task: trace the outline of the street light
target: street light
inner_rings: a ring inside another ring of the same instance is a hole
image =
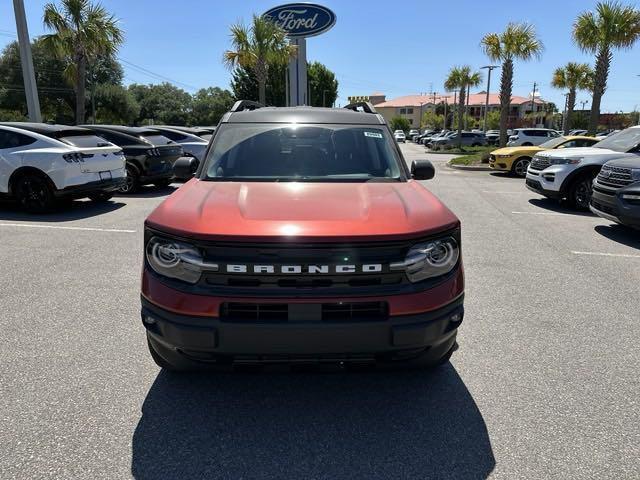
[[[31,49],[23,0],[13,0],[18,39],[26,100],[29,118],[33,122],[41,122],[42,120],[34,70]]]
[[[483,131],[486,132],[487,130],[487,117],[489,98],[490,87],[491,73],[493,69],[501,68],[499,65],[487,65],[480,68],[483,69],[488,69],[487,85],[484,114],[483,125]]]

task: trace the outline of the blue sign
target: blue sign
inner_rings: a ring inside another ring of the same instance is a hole
[[[263,16],[270,18],[274,23],[287,32],[288,36],[293,37],[308,37],[318,35],[330,29],[336,22],[336,14],[324,6],[308,3],[292,3],[275,7],[267,11]]]

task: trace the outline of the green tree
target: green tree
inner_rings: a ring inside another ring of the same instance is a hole
[[[98,84],[95,89],[93,94],[96,108],[96,123],[113,124],[132,124],[136,119],[140,112],[140,106],[132,93],[126,88],[120,85],[106,84]]]
[[[230,109],[234,102],[234,98],[231,92],[217,87],[211,87],[198,90],[193,96],[191,113],[189,121],[190,125],[217,125],[221,117]]]
[[[266,100],[266,84],[269,69],[273,66],[287,64],[288,60],[296,54],[296,47],[290,44],[286,37],[286,32],[269,19],[254,14],[252,23],[250,27],[240,23],[231,26],[231,34],[232,50],[224,51],[223,61],[228,68],[233,69],[239,66],[252,68],[255,73],[258,84],[258,96],[259,102],[265,104]]]
[[[564,67],[559,67],[554,71],[551,84],[554,87],[560,89],[568,89],[566,114],[563,119],[563,124],[562,129],[565,135],[571,130],[571,119],[576,102],[577,90],[591,90],[593,83],[593,71],[589,65],[585,63],[568,62]]]
[[[542,43],[538,38],[532,25],[525,23],[509,23],[504,32],[486,34],[481,41],[481,46],[486,55],[494,62],[502,62],[500,94],[501,113],[500,124],[500,146],[505,147],[507,139],[507,127],[510,103],[513,85],[514,65],[514,60],[529,60],[533,58],[539,58],[544,48]]]
[[[609,71],[614,49],[630,49],[640,36],[640,11],[633,6],[626,6],[618,2],[598,2],[595,11],[586,11],[580,14],[574,23],[572,32],[574,41],[581,50],[596,55],[595,70],[593,84],[593,93],[589,126],[589,134],[596,134],[600,112],[601,99],[606,89]]]
[[[500,120],[501,114],[499,110],[491,110],[487,112],[487,129],[494,130],[499,129],[500,125]]]
[[[470,66],[466,65],[465,66],[455,67],[451,68],[444,84],[445,89],[449,91],[458,90],[458,111],[457,128],[458,132],[457,139],[458,146],[461,146],[462,136],[461,135],[464,123],[465,108],[466,92],[468,87],[475,87],[479,85],[481,81],[481,75],[477,72],[472,72]]]
[[[45,26],[55,33],[43,35],[42,40],[49,50],[65,63],[63,74],[66,80],[74,86],[76,96],[75,115],[76,123],[83,123],[85,118],[86,82],[87,65],[100,56],[113,56],[123,41],[123,32],[118,26],[118,21],[99,4],[93,4],[88,0],[61,0],[61,9],[55,3],[48,3],[45,7],[43,20]]]
[[[273,66],[269,69],[266,82],[265,105],[282,107],[286,105],[286,81],[287,69],[286,65]],[[258,82],[253,68],[249,67],[238,67],[232,72],[231,89],[236,100],[249,99],[254,99],[258,98]]]
[[[318,106],[331,107],[337,99],[338,95],[338,82],[333,72],[329,70],[326,66],[319,62],[313,62],[308,65],[307,73],[309,88],[309,104],[312,106]]]
[[[422,118],[422,126],[434,129],[439,129],[443,128],[444,122],[444,117],[442,114],[438,114],[432,111],[424,111]]]
[[[186,125],[189,120],[191,110],[192,96],[185,91],[169,83],[165,82],[161,84],[149,85],[132,84],[128,88],[140,106],[140,113],[138,117],[135,121],[136,124],[149,124]]]
[[[392,131],[401,130],[405,132],[405,134],[411,129],[411,125],[408,119],[400,116],[395,116],[391,118],[389,125]]]

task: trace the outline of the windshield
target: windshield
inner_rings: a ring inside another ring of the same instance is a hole
[[[558,137],[547,141],[541,144],[540,143],[540,148],[553,149],[555,148],[568,140],[564,137]]]
[[[217,132],[213,147],[209,153],[205,170],[207,179],[234,181],[344,181],[349,182],[403,180],[397,157],[386,129],[381,126],[322,125],[244,124],[227,124]]]
[[[627,152],[634,148],[640,144],[640,128],[630,128],[608,136],[593,146],[593,147],[608,149],[620,152]]]

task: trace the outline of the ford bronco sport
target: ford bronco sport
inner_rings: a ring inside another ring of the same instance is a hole
[[[151,355],[160,367],[171,370],[190,370],[208,366],[282,362],[311,362],[397,364],[430,367],[445,363],[456,348],[456,332],[463,319],[464,280],[460,246],[460,220],[418,181],[432,178],[435,170],[429,161],[414,161],[409,170],[386,122],[369,103],[353,104],[341,109],[304,107],[269,108],[241,100],[223,118],[195,175],[151,213],[145,224],[141,314]],[[193,169],[196,159],[183,157],[173,167],[179,175]]]

